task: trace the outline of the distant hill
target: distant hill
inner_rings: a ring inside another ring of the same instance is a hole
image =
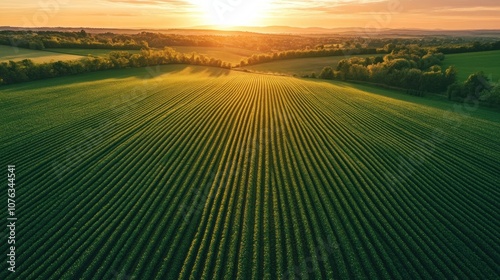
[[[365,29],[357,27],[333,28],[309,27],[305,28],[284,26],[267,26],[261,27],[243,26],[221,29],[219,26],[199,26],[188,28],[160,29],[130,29],[108,28],[69,27],[48,27],[32,28],[4,26],[0,26],[0,30],[14,30],[55,31],[76,32],[83,29],[87,32],[92,33],[104,33],[108,32],[120,34],[136,34],[142,32],[155,32],[168,34],[205,35],[237,35],[241,33],[288,34],[303,35],[307,34],[312,35],[323,35],[334,34],[348,36],[372,36],[374,33],[367,32]],[[473,37],[500,37],[500,29],[496,30],[440,30],[410,29],[381,29],[376,32],[376,36],[384,36],[388,37],[397,36],[450,36]]]

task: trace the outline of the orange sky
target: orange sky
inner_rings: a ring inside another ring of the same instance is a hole
[[[21,1],[1,1],[0,6],[0,25],[28,27],[44,27],[48,26],[138,28],[172,28],[208,25],[228,26],[243,25],[265,26],[274,25],[305,27],[324,27],[328,28],[343,27],[391,28],[454,29],[500,29],[500,0],[494,0],[444,0],[440,1],[432,0],[340,0],[328,1],[314,0],[310,1],[290,0],[277,1],[253,0],[91,0],[25,0]]]

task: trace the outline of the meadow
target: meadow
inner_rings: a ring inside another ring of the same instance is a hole
[[[187,46],[170,46],[178,52],[187,54],[192,53],[202,54],[206,56],[211,58],[220,59],[223,61],[231,63],[233,65],[239,64],[242,60],[251,56],[254,54],[258,54],[258,52],[253,51],[240,48],[222,47],[203,47],[195,46],[197,47]]]
[[[477,72],[482,71],[493,81],[498,82],[500,78],[500,69],[499,65],[500,57],[500,51],[484,51],[482,52],[465,53],[457,54],[452,54],[446,55],[445,59],[443,63],[443,69],[447,68],[448,66],[455,65],[458,70],[458,77],[459,81],[465,81],[469,75]]]
[[[48,51],[34,50],[29,49],[12,47],[13,46],[0,45],[0,62],[6,62],[10,60],[15,61],[20,61],[26,59],[30,59],[36,63],[41,63],[55,61],[59,61],[76,60],[82,58],[82,56],[78,54],[79,55],[64,53],[56,53]]]
[[[500,120],[498,112],[462,105],[408,96],[401,100],[394,92],[378,89],[378,94],[371,93],[368,87],[356,87],[348,84],[246,73],[215,68],[178,65],[105,71],[0,87],[0,104],[2,111],[0,154],[5,161],[16,166],[18,208],[22,210],[22,225],[17,229],[19,271],[14,275],[20,279],[110,279],[118,276],[130,279],[402,279],[497,279],[500,256],[500,220],[498,216],[500,150]],[[0,279],[13,279],[4,268],[0,273]]]
[[[30,59],[37,63],[56,61],[76,60],[86,56],[101,57],[105,56],[112,51],[126,51],[133,54],[136,53],[140,53],[140,50],[120,50],[106,49],[62,48],[49,48],[42,50],[34,50],[23,48],[15,48],[10,46],[0,45],[0,62],[9,60],[18,61],[25,59]],[[253,51],[237,48],[221,47],[202,47],[180,46],[170,46],[175,50],[181,53],[189,54],[192,53],[202,54],[210,58],[220,59],[223,61],[231,63],[235,65],[241,62],[241,60],[246,58],[256,53]]]
[[[321,72],[324,67],[329,66],[335,69],[337,65],[340,60],[352,57],[353,56],[331,56],[329,57],[324,57],[304,58],[283,60],[270,62],[238,68],[239,69],[246,69],[254,72],[267,73],[303,76],[306,75],[310,75],[314,72],[317,76]],[[377,55],[353,55],[359,57],[368,57],[375,56]]]
[[[293,59],[263,63],[255,65],[242,67],[238,69],[246,69],[254,72],[263,73],[267,73],[302,76],[309,75],[314,72],[318,75],[324,67],[329,66],[335,69],[340,60],[352,57],[369,57],[377,55],[355,55],[351,56],[338,56],[328,57],[306,58]],[[454,54],[447,54],[443,62],[442,69],[445,69],[452,65],[456,66],[458,73],[458,81],[462,82],[466,80],[470,74],[482,71],[494,82],[498,82],[500,78],[500,69],[497,62],[500,61],[500,51],[484,51],[478,52]]]
[[[44,50],[55,53],[69,54],[73,55],[82,56],[92,56],[96,57],[101,56],[105,56],[109,54],[110,52],[115,51],[126,51],[133,54],[136,53],[140,53],[140,50],[124,50],[102,49],[86,49],[66,48],[50,48]]]

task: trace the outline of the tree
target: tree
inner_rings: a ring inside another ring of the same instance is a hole
[[[376,64],[368,66],[369,73],[370,79],[371,80],[377,83],[384,83],[387,76],[387,70],[382,63],[378,63],[380,64]]]
[[[28,46],[29,49],[39,50],[43,50],[45,48],[43,42],[38,40],[34,41],[29,41]]]
[[[485,90],[482,92],[479,100],[486,102],[491,106],[496,105],[500,105],[500,85],[496,85],[496,86],[489,89],[490,90]]]
[[[87,35],[86,31],[82,29],[79,33],[79,36],[82,37],[87,37]]]
[[[328,67],[324,67],[319,75],[319,78],[324,79],[333,79],[334,77],[334,75],[332,67],[326,66]]]
[[[434,65],[432,66],[428,69],[432,72],[440,72],[442,71],[441,66],[437,65]]]
[[[456,82],[457,78],[458,72],[455,66],[451,65],[453,66],[449,66],[445,71],[445,77],[447,85],[450,85]]]
[[[450,85],[449,85],[447,89],[448,100],[453,100],[457,98],[457,97],[460,98],[464,97],[463,93],[464,93],[463,87],[464,86],[458,83],[454,83]]]
[[[382,56],[378,56],[373,60],[373,64],[383,63],[384,61],[384,57]]]
[[[413,68],[406,71],[403,80],[403,87],[411,89],[418,90],[421,84],[422,75],[422,71],[418,69],[414,68]]]
[[[384,47],[385,52],[389,53],[393,51],[395,48],[396,47],[395,44],[391,43],[387,44]]]
[[[467,95],[478,99],[483,90],[490,90],[491,86],[488,79],[484,74],[482,71],[470,75],[466,81],[464,83],[464,90],[466,91]]]
[[[399,59],[396,59],[386,62],[387,65],[389,70],[389,73],[395,70],[400,70],[404,69],[411,68],[411,65],[409,61],[405,59],[401,58],[397,58]]]
[[[340,72],[342,78],[344,81],[349,72],[350,64],[350,60],[344,59],[343,59],[338,62],[336,70]]]
[[[431,72],[424,72],[421,78],[421,82],[420,89],[421,90],[429,92],[442,92],[446,90],[446,87],[443,81],[444,81],[444,75],[440,72],[435,72],[429,71]]]
[[[441,62],[440,58],[436,55],[432,53],[427,53],[429,54],[424,55],[421,60],[420,63],[420,68],[424,70],[427,69],[432,66],[441,64]]]
[[[349,69],[349,73],[348,77],[351,79],[365,81],[369,79],[369,72],[367,68],[362,65],[357,64],[353,64]]]

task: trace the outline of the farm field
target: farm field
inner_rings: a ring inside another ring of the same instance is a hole
[[[481,52],[466,53],[456,54],[449,54],[445,56],[445,60],[443,62],[443,70],[452,65],[455,65],[458,70],[458,79],[461,81],[465,81],[469,75],[479,71],[483,71],[489,78],[496,82],[498,82],[500,78],[500,69],[499,65],[500,57],[500,51],[485,51]]]
[[[235,48],[200,47],[180,46],[171,46],[171,48],[181,53],[189,54],[194,52],[200,54],[202,54],[210,58],[220,59],[226,62],[229,62],[233,64],[237,64],[243,59],[251,56],[254,52],[247,50]],[[121,50],[103,49],[74,49],[57,48],[53,49],[47,49],[47,51],[59,53],[71,54],[76,55],[85,56],[89,55],[96,56],[104,56],[108,54],[112,51],[121,51]],[[141,50],[123,50],[132,53],[139,53]]]
[[[406,95],[403,101],[390,92],[380,95],[347,84],[247,73],[212,68],[175,65],[171,66],[104,71],[0,87],[0,106],[4,121],[0,123],[0,155],[7,163],[16,165],[17,208],[22,210],[22,226],[17,228],[19,270],[15,279],[112,279],[119,276],[129,279],[419,279],[496,279],[499,274],[500,246],[499,191],[500,172],[500,113]],[[0,279],[12,279],[13,275],[3,268]]]
[[[80,55],[68,54],[60,53],[56,53],[48,51],[33,50],[21,48],[17,48],[10,46],[0,45],[0,62],[5,62],[10,60],[15,61],[20,61],[26,59],[31,59],[33,62],[40,63],[55,61],[75,60],[83,57]]]
[[[237,48],[230,48],[208,47],[202,47],[180,46],[171,46],[175,51],[188,54],[193,52],[205,55],[211,58],[220,59],[223,61],[231,63],[234,65],[240,63],[242,59],[247,58],[256,53],[254,51]]]
[[[45,50],[56,53],[73,54],[71,55],[86,56],[90,55],[93,56],[105,56],[111,52],[114,51],[126,51],[130,53],[138,53],[141,51],[139,50],[125,50],[103,49],[83,49],[63,48],[50,48]]]
[[[171,48],[181,53],[189,54],[194,52],[200,54],[206,55],[208,57],[218,59],[235,64],[239,63],[241,60],[250,56],[255,53],[252,51],[235,48],[200,47],[180,46],[171,46]],[[53,49],[45,49],[51,52],[68,54],[84,56],[90,55],[95,56],[104,56],[108,54],[112,51],[121,51],[121,50],[103,49],[74,49],[57,48]],[[122,50],[127,51],[130,53],[139,53],[141,50]]]
[[[248,66],[243,67],[240,69],[247,69],[253,71],[265,73],[272,73],[301,76],[305,75],[309,75],[314,72],[318,75],[324,67],[329,66],[335,69],[339,61],[350,57],[346,56],[331,56],[329,57],[325,57],[303,58],[296,59],[282,60],[270,62]],[[377,55],[354,55],[357,57],[366,57],[375,56]]]

